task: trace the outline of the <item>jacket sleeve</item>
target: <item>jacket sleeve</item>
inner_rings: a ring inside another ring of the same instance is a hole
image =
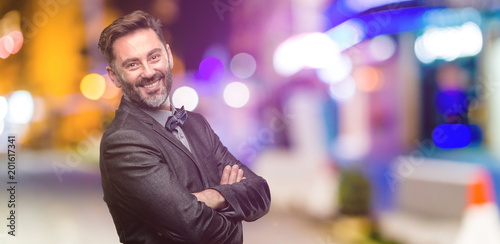
[[[243,168],[245,179],[237,183],[213,186],[211,188],[220,192],[225,198],[228,204],[228,207],[220,210],[226,217],[249,221],[254,221],[268,213],[270,206],[271,199],[269,187],[265,179],[257,175],[233,156],[221,142],[219,138],[212,129],[206,120],[204,119],[208,133],[208,137],[211,144],[213,154],[217,163],[217,167],[221,175],[225,166],[237,164],[241,170]]]
[[[197,200],[195,196],[191,194],[187,188],[181,185],[169,167],[162,159],[161,152],[154,143],[139,132],[130,130],[124,131],[123,130],[114,133],[103,139],[101,157],[104,172],[102,180],[108,182],[111,188],[114,199],[124,208],[131,213],[142,219],[149,225],[169,238],[179,243],[222,243],[237,229],[238,221],[212,209]]]

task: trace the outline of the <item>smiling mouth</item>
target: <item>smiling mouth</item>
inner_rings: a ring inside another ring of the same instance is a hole
[[[160,81],[160,79],[157,80],[157,81],[150,84],[145,85],[142,87],[147,88],[151,88],[157,86]]]

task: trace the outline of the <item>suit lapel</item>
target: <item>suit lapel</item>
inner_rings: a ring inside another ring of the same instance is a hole
[[[208,181],[204,175],[205,169],[199,162],[195,154],[190,152],[177,138],[162,125],[158,123],[155,119],[150,116],[145,112],[138,108],[130,102],[123,97],[120,104],[119,109],[132,114],[152,127],[152,131],[153,130],[184,153],[191,159],[198,169],[199,173],[202,178],[202,182],[204,183],[205,187],[209,187]],[[195,150],[194,143],[190,142],[193,140],[189,132],[189,128],[183,126],[183,130],[193,151]]]

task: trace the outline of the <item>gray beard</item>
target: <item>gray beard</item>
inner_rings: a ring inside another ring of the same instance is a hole
[[[137,105],[141,107],[148,108],[157,109],[163,105],[168,97],[171,90],[172,84],[172,73],[168,72],[164,78],[163,76],[163,84],[164,86],[159,89],[165,90],[158,95],[152,96],[143,96],[140,92],[138,88],[128,83],[124,82],[118,74],[117,78],[122,86],[122,90],[126,98]]]

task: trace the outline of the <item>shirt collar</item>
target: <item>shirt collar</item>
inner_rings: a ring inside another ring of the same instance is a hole
[[[170,111],[162,109],[155,109],[140,107],[138,108],[145,112],[149,115],[159,123],[164,126],[166,123],[169,117],[173,115],[173,114],[176,110],[172,104],[171,102],[170,108],[171,106],[171,110]]]

